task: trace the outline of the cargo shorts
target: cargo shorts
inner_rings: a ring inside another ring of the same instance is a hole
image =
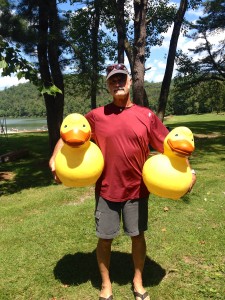
[[[148,224],[148,198],[143,198],[131,200],[128,200],[124,202],[115,202],[109,201],[105,199],[100,196],[96,196],[95,220],[96,226],[96,233],[97,237],[104,239],[112,239],[118,235],[120,231],[120,223],[122,218],[123,228],[124,232],[129,236],[136,236],[143,232],[147,230]]]

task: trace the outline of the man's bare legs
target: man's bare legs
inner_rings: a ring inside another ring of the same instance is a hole
[[[135,291],[143,295],[146,291],[144,287],[143,286],[142,279],[142,275],[144,267],[146,254],[146,244],[144,234],[144,232],[137,236],[131,237],[132,241],[132,254],[134,266],[134,271],[133,286]],[[147,297],[146,300],[147,300],[151,298]]]
[[[109,275],[109,271],[111,254],[111,249],[112,239],[101,239],[101,237],[98,241],[96,253],[97,253],[97,259],[100,273],[102,280],[102,286],[100,294],[100,297],[108,298],[112,293],[112,288],[110,279]]]
[[[112,293],[112,287],[109,272],[111,253],[111,249],[112,239],[99,239],[96,252],[97,252],[97,259],[101,277],[102,279],[102,288],[100,293],[100,297],[108,298]],[[146,244],[145,240],[144,233],[137,236],[131,237],[132,243],[132,254],[134,266],[134,271],[133,286],[135,291],[143,295],[146,291],[144,287],[143,288],[142,277],[146,254]],[[146,300],[150,299],[148,296]]]

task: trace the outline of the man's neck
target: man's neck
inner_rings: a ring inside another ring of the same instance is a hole
[[[113,104],[119,107],[131,107],[133,104],[130,98],[131,97],[121,98],[117,97],[119,98],[114,98],[113,100]]]

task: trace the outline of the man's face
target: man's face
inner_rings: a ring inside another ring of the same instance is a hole
[[[110,93],[113,97],[119,97],[127,95],[129,92],[131,84],[131,80],[130,77],[125,74],[116,74],[112,76],[107,80],[108,89]]]

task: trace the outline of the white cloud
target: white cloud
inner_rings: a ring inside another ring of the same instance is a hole
[[[155,71],[153,70],[148,70],[145,74],[145,80],[148,81],[156,81],[154,80],[155,76]]]
[[[152,70],[148,70],[145,75],[145,80],[151,82],[161,82],[163,78],[164,74],[164,71],[163,70],[151,69]]]
[[[202,43],[206,42],[205,41],[204,39],[198,39],[196,40],[185,38],[178,44],[178,49],[180,49],[185,53],[193,58],[193,60],[197,60],[199,57],[200,55],[201,57],[205,54],[203,52],[199,54],[194,54],[194,53],[189,51],[190,49],[194,49]],[[224,40],[225,32],[224,30],[218,32],[210,33],[207,38],[211,45],[213,45],[213,50],[217,49],[221,41]]]
[[[154,82],[162,82],[164,74],[158,74],[158,75],[154,77]]]
[[[162,61],[158,61],[157,66],[159,68],[164,70],[166,67],[166,63]]]
[[[151,67],[150,69],[146,71],[145,76],[145,80],[151,82],[158,82],[162,81],[164,75],[165,65],[164,63],[159,60],[155,60],[154,59],[153,64],[148,64],[148,67],[152,66]]]
[[[193,22],[194,19],[198,19],[198,18],[203,16],[203,12],[202,8],[198,8],[200,9],[192,10],[188,10],[186,13],[186,19],[187,17],[190,21],[190,18]]]
[[[13,75],[11,76],[1,76],[1,73],[0,76],[0,90],[2,90],[6,88],[10,88],[9,87],[18,85],[20,83],[24,83],[29,81],[24,78],[21,78],[19,81],[17,77]]]

